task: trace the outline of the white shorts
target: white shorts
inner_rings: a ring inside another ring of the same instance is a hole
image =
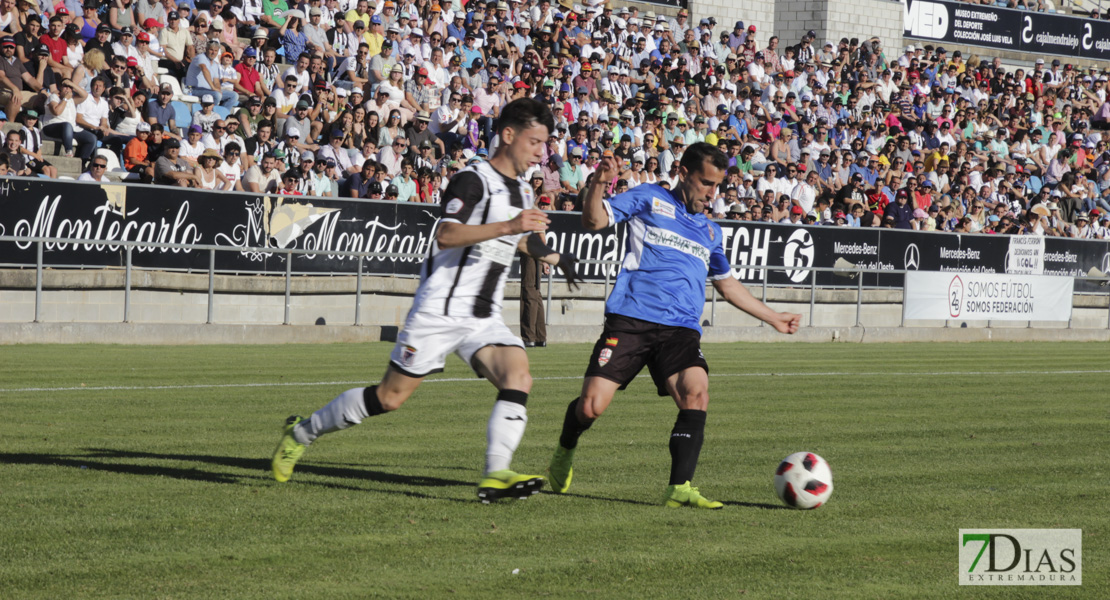
[[[403,329],[391,354],[391,365],[405,375],[418,378],[443,371],[447,355],[454,352],[473,369],[473,357],[481,349],[487,346],[515,346],[523,348],[523,342],[504,323],[500,314],[485,318],[467,318],[446,316],[414,311],[409,314]]]

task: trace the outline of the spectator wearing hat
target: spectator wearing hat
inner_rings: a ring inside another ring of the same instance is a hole
[[[89,54],[93,49],[98,50],[103,54],[106,61],[111,64],[115,55],[112,43],[112,30],[110,26],[104,22],[98,25],[93,38],[85,43],[83,49],[84,54]]]
[[[895,201],[887,204],[883,214],[883,220],[892,219],[892,227],[902,229],[913,229],[912,223],[913,217],[913,207],[909,205],[909,198],[908,193],[904,190],[899,190],[895,195]]]
[[[251,47],[244,50],[240,62],[233,66],[238,76],[233,83],[234,89],[240,96],[240,105],[249,105],[251,100],[260,100],[268,95],[262,83],[260,74],[255,67],[257,63],[257,51]]]
[[[187,63],[193,59],[196,51],[192,35],[186,24],[182,24],[178,11],[174,10],[167,15],[166,27],[161,30],[158,35],[158,40],[164,52],[164,59],[160,61],[159,65],[169,69],[170,73],[179,79],[186,75],[188,68]]]
[[[192,187],[196,185],[197,179],[191,164],[180,157],[180,143],[177,139],[169,138],[164,142],[162,155],[156,160],[154,168],[154,182],[157,184],[170,185],[182,187]]]
[[[149,157],[150,150],[148,145],[151,135],[151,128],[150,124],[143,122],[136,125],[136,135],[128,141],[124,148],[123,156],[124,160],[124,168],[129,172],[138,174],[142,183],[150,183],[153,178],[153,168],[154,164]]]
[[[22,152],[29,157],[28,165],[35,174],[41,174],[50,178],[57,178],[57,169],[43,158],[42,151],[42,131],[38,126],[40,115],[36,109],[29,109],[17,116],[17,120],[22,126],[19,132],[21,139]]]
[[[286,57],[301,57],[305,52],[309,41],[304,33],[305,14],[301,11],[294,9],[283,13],[284,22],[279,27],[277,33]]]
[[[304,27],[304,34],[307,40],[306,47],[310,50],[324,56],[326,66],[329,72],[340,56],[328,41],[326,26],[322,25],[323,19],[323,10],[319,7],[306,8],[308,12],[308,17]]]
[[[360,167],[353,162],[350,155],[342,145],[345,135],[343,129],[335,129],[330,132],[327,145],[321,147],[318,151],[314,153],[317,161],[329,159],[336,163],[336,169],[339,181],[344,182],[347,177],[359,171]]]
[[[177,133],[176,112],[171,103],[173,98],[173,88],[168,84],[163,84],[154,97],[147,102],[146,107],[147,122],[151,125],[158,124],[164,128],[167,136],[172,138],[181,139]]]
[[[188,163],[190,167],[195,166],[200,155],[204,152],[205,148],[204,144],[202,143],[203,131],[200,125],[194,124],[187,129],[185,137],[179,144],[179,155],[181,159]]]
[[[41,82],[28,72],[25,66],[16,56],[17,44],[12,36],[4,36],[0,42],[0,76],[0,106],[10,114],[17,115],[23,102],[22,91],[26,89],[37,91],[42,89]]]
[[[217,167],[222,163],[223,159],[221,155],[216,149],[208,148],[197,158],[197,164],[193,171],[197,179],[196,185],[199,189],[214,190],[229,190],[233,187],[231,183]]]
[[[210,94],[203,94],[200,99],[201,109],[193,113],[192,118],[192,124],[199,126],[204,134],[208,134],[212,133],[214,124],[220,119],[220,115],[214,111],[214,97]]]

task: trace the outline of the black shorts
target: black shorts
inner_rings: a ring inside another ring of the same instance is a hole
[[[600,377],[619,383],[622,391],[635,378],[646,364],[660,396],[669,396],[665,382],[672,375],[691,367],[701,367],[708,373],[709,369],[700,348],[700,332],[684,327],[664,325],[610,313],[606,318],[604,329],[593,350],[585,377]]]

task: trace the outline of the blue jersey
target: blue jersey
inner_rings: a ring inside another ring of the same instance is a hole
[[[660,324],[685,327],[701,332],[700,322],[705,303],[705,283],[707,276],[715,280],[732,276],[729,264],[723,249],[721,228],[703,214],[691,215],[683,204],[668,190],[655,184],[643,184],[604,202],[611,224],[629,221],[625,256],[613,290],[606,302],[606,314],[617,314]]]

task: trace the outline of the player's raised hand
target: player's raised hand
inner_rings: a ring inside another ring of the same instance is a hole
[[[542,232],[547,230],[550,220],[546,213],[539,209],[532,208],[524,210],[509,222],[512,233],[516,234],[530,232]]]
[[[601,182],[607,184],[621,172],[617,159],[612,156],[605,156],[600,161],[594,175]]]
[[[795,333],[799,328],[801,320],[801,315],[791,313],[781,312],[775,314],[773,318],[768,321],[776,330],[782,333],[791,334]]]

